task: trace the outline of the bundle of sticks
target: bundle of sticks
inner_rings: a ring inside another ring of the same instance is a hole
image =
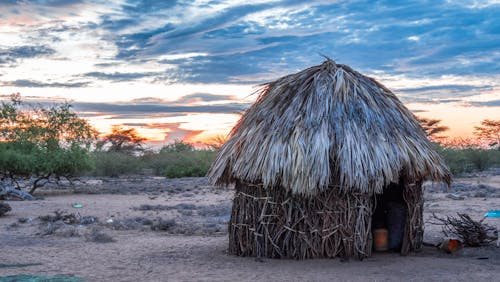
[[[498,231],[493,227],[483,223],[484,218],[478,221],[473,220],[468,214],[462,213],[457,213],[458,217],[447,216],[446,218],[439,217],[433,214],[433,218],[438,221],[433,224],[442,225],[442,229],[445,236],[455,238],[462,240],[465,246],[475,247],[488,245],[494,242],[498,239]]]

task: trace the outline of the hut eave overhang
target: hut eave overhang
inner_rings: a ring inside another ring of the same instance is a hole
[[[242,117],[231,133],[228,141],[222,147],[208,174],[210,180],[215,184],[228,184],[236,180],[261,184],[266,188],[279,187],[290,190],[296,194],[312,196],[326,189],[336,189],[366,193],[380,193],[385,186],[403,177],[409,182],[425,180],[450,182],[450,174],[442,159],[433,148],[415,117],[391,91],[373,79],[359,73],[346,66],[328,60],[322,64],[282,78],[264,85],[256,102]]]

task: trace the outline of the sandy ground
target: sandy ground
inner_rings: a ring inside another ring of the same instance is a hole
[[[338,259],[308,260],[304,261],[266,259],[261,261],[227,255],[227,235],[225,230],[230,211],[232,189],[215,189],[207,184],[204,178],[192,178],[173,180],[150,177],[139,178],[94,180],[63,190],[48,189],[40,191],[43,199],[28,202],[8,201],[13,210],[0,219],[0,264],[37,263],[26,267],[0,267],[0,277],[24,274],[51,276],[63,274],[79,277],[86,281],[403,281],[500,281],[500,247],[467,248],[455,254],[446,254],[432,247],[425,247],[422,252],[405,257],[392,253],[375,253],[371,258],[360,261],[343,262]],[[455,180],[453,192],[464,196],[464,200],[454,200],[447,197],[450,191],[443,191],[441,187],[427,185],[425,208],[426,227],[425,242],[437,242],[442,236],[439,227],[430,222],[431,214],[444,215],[453,215],[457,212],[465,212],[479,220],[487,210],[500,209],[500,174],[490,173]],[[57,225],[50,222],[43,222],[37,217],[53,214],[57,210],[75,214],[80,218],[91,216],[98,219],[98,223]],[[94,231],[114,240],[107,243],[93,235]],[[500,218],[485,220],[499,229]],[[73,208],[75,203],[82,204],[83,208]]]

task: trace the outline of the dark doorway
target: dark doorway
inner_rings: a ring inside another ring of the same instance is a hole
[[[385,187],[383,193],[376,196],[376,205],[372,221],[372,230],[387,230],[388,237],[387,244],[387,249],[391,251],[400,251],[402,245],[407,215],[407,207],[403,195],[404,186],[396,183],[391,183],[389,186]]]

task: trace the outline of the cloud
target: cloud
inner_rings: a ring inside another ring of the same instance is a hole
[[[252,4],[236,5],[215,11],[198,7],[194,8],[208,12],[198,18],[189,20],[188,15],[184,18],[186,22],[178,23],[166,23],[161,27],[139,32],[122,35],[118,41],[118,45],[121,49],[117,57],[121,59],[132,57],[144,56],[148,57],[160,55],[167,53],[174,53],[178,52],[177,46],[179,43],[183,45],[183,50],[191,52],[199,52],[201,48],[205,49],[206,46],[202,37],[205,33],[237,21],[246,15],[258,11],[271,7],[270,4]],[[198,41],[198,44],[183,44],[194,41]],[[141,9],[142,12],[149,13],[149,9]],[[180,13],[185,13],[191,10],[186,9]],[[136,12],[135,8],[132,13]],[[123,12],[127,12],[126,8]],[[170,7],[173,5],[166,5]]]
[[[145,119],[158,118],[173,117],[177,118],[186,116],[190,113],[179,113],[175,112],[167,113],[155,113],[149,114],[151,113],[135,112],[128,113],[120,112],[99,112],[95,113],[90,111],[90,116],[97,116],[102,117],[107,120],[112,120],[135,119]],[[78,115],[87,114],[84,112],[79,112]],[[77,111],[81,108],[75,107]]]
[[[116,72],[112,73],[96,72],[88,72],[90,73],[85,73],[83,76],[85,77],[94,78],[102,80],[107,80],[116,82],[125,81],[129,81],[143,78],[148,77],[156,76],[163,73],[157,72],[142,72],[128,73]]]
[[[50,88],[48,87],[57,88],[79,88],[88,86],[91,82],[43,82],[31,80],[21,79],[12,81],[6,82],[4,82],[2,86],[26,87],[29,88]]]
[[[186,105],[193,104],[203,102],[209,102],[226,101],[228,100],[233,101],[237,100],[234,96],[230,95],[218,95],[206,93],[196,93],[194,94],[186,95],[182,97],[175,101],[176,104],[188,104]]]
[[[405,102],[410,103],[445,103],[464,102],[463,98],[474,96],[490,91],[494,88],[489,85],[477,86],[479,85],[455,84],[443,84],[439,85],[423,86],[419,87],[403,88],[397,89],[398,96]]]
[[[260,83],[275,79],[290,72],[290,68],[286,66],[287,64],[299,61],[301,57],[299,49],[295,44],[277,44],[271,43],[260,47],[256,50],[248,50],[233,54],[210,55],[197,58],[192,58],[173,60],[169,61],[169,63],[177,65],[177,69],[182,72],[182,81],[197,83],[216,83],[222,81],[226,83]],[[295,58],[292,58],[285,64],[280,57],[275,57],[276,54],[288,52],[296,54]],[[256,81],[252,78],[244,79],[259,74],[272,73],[274,76],[267,76],[261,80]],[[321,60],[317,52],[313,55],[318,59],[316,63]]]
[[[196,130],[181,128],[185,123],[180,122],[172,123],[141,123],[135,122],[133,123],[122,123],[121,125],[129,127],[139,127],[147,129],[152,129],[161,131],[164,135],[164,139],[161,141],[162,145],[165,144],[172,143],[176,141],[183,140],[181,141],[191,142],[193,138],[204,132],[204,130]],[[157,144],[161,142],[156,141]]]
[[[11,6],[32,5],[36,5],[57,6],[63,6],[72,5],[80,3],[84,3],[86,1],[80,0],[32,0],[28,1],[12,0],[2,0],[4,1],[0,2],[0,6]]]
[[[481,9],[488,8],[492,6],[499,6],[500,2],[497,0],[462,0],[460,1],[454,1],[452,2],[456,5],[460,5],[466,7],[470,9]]]
[[[123,123],[122,125],[130,127],[146,127],[150,125],[147,123]]]
[[[500,107],[500,98],[499,100],[485,101],[476,101],[470,102],[467,104],[473,105],[471,106],[486,107]]]
[[[140,1],[132,0],[126,0],[124,5],[122,7],[123,11],[128,14],[138,16],[143,16],[149,13],[155,13],[162,10],[167,10],[174,7],[182,1],[172,0],[144,0]]]
[[[487,85],[481,86],[472,85],[456,84],[444,84],[442,85],[437,85],[417,87],[407,88],[402,88],[398,89],[399,91],[407,93],[413,93],[433,91],[439,91],[446,90],[452,92],[465,92],[481,90],[490,90],[491,86]]]
[[[411,112],[416,114],[424,112],[429,112],[425,110],[416,109],[412,109],[414,110],[411,110]]]
[[[172,143],[172,142],[180,140],[189,142],[191,139],[204,132],[203,130],[193,130],[181,128],[184,123],[153,123],[148,125],[145,127],[152,129],[159,129],[165,132],[165,136],[164,141],[167,143]]]
[[[109,8],[110,1],[105,2],[100,0],[95,1],[77,0],[23,0],[13,1],[9,0],[0,2],[0,6],[2,9],[2,13],[0,16],[0,24],[12,28],[28,33],[35,32],[39,29],[45,29],[69,23],[72,24],[84,24],[92,21],[96,14],[102,11],[102,7],[107,3]],[[29,36],[29,34],[20,34],[20,37],[24,37]],[[39,42],[45,38],[37,38]]]
[[[29,60],[41,57],[61,59],[61,50],[72,50],[64,58],[71,61],[88,62],[92,66],[77,68],[82,72],[70,77],[84,78],[90,82],[98,80],[103,84],[147,79],[152,83],[193,83],[252,84],[266,82],[321,62],[321,54],[327,55],[364,73],[372,73],[376,71],[416,78],[454,76],[466,78],[472,75],[487,77],[498,73],[500,54],[498,43],[500,5],[495,1],[480,0],[415,2],[399,1],[394,2],[338,1],[239,1],[168,1],[154,0],[134,1],[130,0],[116,1],[39,0],[23,1],[23,5],[17,5],[18,1],[2,1],[6,11],[0,18],[0,24],[7,22],[19,29],[11,32],[0,31],[2,38],[13,39],[0,50],[0,75],[10,73],[10,68],[23,60],[29,65]],[[446,102],[491,91],[490,85],[474,86],[453,85],[445,82],[443,86],[416,85],[398,90],[406,101]],[[176,103],[215,103],[231,97],[186,96]],[[17,77],[12,80],[31,87],[57,87],[57,83],[43,82],[38,78],[25,81],[26,77]],[[40,24],[27,28],[19,17],[43,19]],[[88,82],[77,82],[70,84],[61,83],[60,87],[86,87]],[[69,78],[56,79],[57,72],[47,67],[48,78],[64,81]]]
[[[243,103],[215,104],[217,105],[196,105],[192,106],[182,105],[156,104],[121,104],[74,102],[73,105],[76,110],[84,112],[100,112],[112,115],[133,114],[140,114],[144,117],[153,114],[178,113],[231,113],[240,112],[249,106],[249,104]]]
[[[47,46],[40,46],[34,45],[28,46],[19,46],[7,48],[0,48],[0,67],[3,65],[11,65],[17,62],[21,59],[40,57],[53,55],[55,52],[55,50]]]
[[[191,94],[185,95],[175,100],[171,101],[166,100],[161,98],[153,97],[143,97],[134,99],[130,101],[130,103],[137,104],[150,105],[167,104],[171,106],[184,106],[197,105],[205,103],[211,103],[211,105],[217,105],[212,102],[225,102],[229,101],[233,103],[240,101],[235,96],[231,95],[219,95],[207,93],[195,93]]]
[[[140,98],[133,99],[129,102],[136,104],[155,104],[164,103],[165,101],[164,99],[153,97],[142,97]]]

